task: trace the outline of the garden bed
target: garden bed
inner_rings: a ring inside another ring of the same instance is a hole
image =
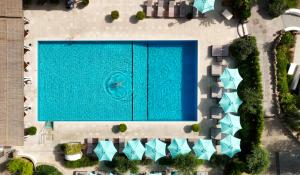
[[[275,42],[276,43],[275,50],[276,61],[277,80],[278,84],[277,87],[279,95],[279,100],[281,111],[281,115],[286,122],[293,131],[300,133],[300,114],[299,109],[300,105],[300,99],[298,95],[294,94],[290,91],[289,87],[292,77],[287,75],[287,69],[293,59],[293,49],[295,45],[296,39],[295,35],[290,32],[286,32],[281,36],[278,37]]]

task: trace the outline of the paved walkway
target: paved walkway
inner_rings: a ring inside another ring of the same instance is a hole
[[[258,8],[256,5],[252,10],[252,15],[249,21],[249,32],[256,37],[260,54],[260,64],[262,73],[262,77],[264,96],[263,104],[265,117],[271,117],[275,115],[274,96],[274,89],[273,84],[274,78],[271,71],[274,71],[272,67],[272,62],[270,58],[270,54],[271,44],[275,37],[275,33],[283,28],[283,23],[281,17],[273,19],[267,19],[263,17],[258,12]],[[280,172],[280,167],[285,166],[283,165],[280,166],[278,161],[276,161],[276,157],[280,160],[279,154],[276,155],[277,152],[283,153],[292,151],[299,152],[300,150],[300,146],[298,142],[293,139],[289,134],[284,127],[281,122],[276,116],[272,118],[265,118],[265,126],[262,137],[262,144],[272,153],[271,160],[272,164],[270,169],[267,174],[274,175]],[[296,167],[298,165],[292,164]]]
[[[258,12],[258,8],[256,5],[252,10],[252,15],[249,21],[248,25],[250,34],[256,37],[257,41],[257,45],[260,52],[260,63],[262,74],[263,95],[263,99],[264,112],[265,116],[274,116],[275,110],[273,95],[274,90],[273,83],[274,78],[271,73],[272,69],[272,63],[269,56],[271,45],[274,39],[274,35],[278,30],[282,29],[282,22],[280,18],[278,18],[271,20],[264,19]]]

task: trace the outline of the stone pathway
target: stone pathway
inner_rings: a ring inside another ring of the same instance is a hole
[[[252,10],[252,15],[249,20],[248,29],[251,35],[255,36],[257,40],[258,46],[260,53],[260,64],[262,73],[263,91],[264,91],[263,98],[264,98],[263,103],[265,118],[265,126],[262,137],[262,142],[265,147],[271,152],[271,166],[269,170],[266,174],[272,175],[280,173],[280,169],[283,165],[279,165],[280,159],[279,155],[283,155],[284,153],[293,151],[298,153],[300,150],[300,146],[298,142],[291,137],[278,118],[274,117],[276,113],[276,108],[274,104],[274,79],[272,71],[274,71],[272,67],[272,61],[270,58],[270,51],[272,42],[276,37],[275,33],[283,28],[283,23],[281,17],[273,19],[268,19],[264,17],[265,15],[260,12],[257,5]],[[278,161],[275,160],[277,156]]]

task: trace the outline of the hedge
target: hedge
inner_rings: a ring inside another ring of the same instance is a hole
[[[140,161],[135,160],[131,160],[127,159],[127,157],[123,154],[119,154],[115,156],[114,157],[112,161],[104,161],[104,164],[106,167],[114,172],[117,172],[119,174],[123,174],[129,171],[133,174],[137,174],[139,170],[138,166],[140,163]]]
[[[60,171],[56,170],[58,169],[54,167],[49,165],[40,165],[36,167],[36,171],[35,171],[34,175],[63,175]]]
[[[244,156],[250,153],[253,145],[259,145],[261,142],[261,136],[263,129],[264,125],[264,121],[262,103],[263,96],[262,91],[261,73],[260,69],[259,60],[259,52],[256,45],[256,41],[255,37],[248,36],[234,40],[230,47],[230,52],[232,56],[236,59],[237,65],[239,72],[243,78],[243,80],[238,88],[238,93],[243,102],[239,110],[241,120],[242,130],[240,130],[239,135],[241,139],[241,154]],[[242,46],[248,46],[249,49],[242,57],[238,51],[240,51],[245,48]]]
[[[241,153],[240,153],[228,162],[226,164],[224,170],[224,174],[232,174],[238,175],[244,172],[250,172],[247,168],[247,164],[246,157],[253,154],[253,149],[261,144],[261,137],[264,125],[264,120],[262,102],[263,97],[262,88],[262,84],[260,67],[259,62],[259,53],[256,42],[256,38],[251,36],[248,36],[234,40],[229,49],[231,54],[235,59],[240,73],[243,80],[238,88],[238,93],[243,102],[239,109],[239,113],[241,122],[242,129],[236,134],[241,140]]]
[[[290,48],[294,47],[296,40],[295,42],[295,37],[291,32],[287,32],[282,35],[282,36],[280,41],[276,48],[276,56],[277,62],[276,66],[277,70],[277,78],[279,95],[279,99],[281,110],[285,120],[290,127],[294,130],[299,132],[300,130],[300,121],[299,102],[299,98],[297,95],[293,95],[290,91],[289,88],[289,84],[291,77],[288,77],[287,72],[287,68],[289,64],[289,62],[293,59],[290,53]]]
[[[98,159],[99,158],[90,156],[84,155],[83,155],[81,159],[74,161],[70,161],[64,160],[63,165],[68,168],[77,168],[86,167],[93,166],[98,164]]]
[[[253,0],[231,0],[229,3],[233,11],[234,15],[238,17],[241,21],[246,21],[251,15],[251,8],[253,4]]]

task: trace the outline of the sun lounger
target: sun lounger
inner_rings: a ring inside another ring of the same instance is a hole
[[[186,18],[186,2],[185,1],[181,1],[180,6],[180,17],[182,18]]]
[[[152,5],[152,0],[148,0],[146,4],[146,16],[148,17],[152,17],[153,15],[153,5],[152,7],[153,3]]]
[[[215,149],[216,147],[216,154],[220,155],[221,154],[222,154],[221,150],[221,146],[219,145],[220,144],[216,145]]]
[[[199,13],[197,9],[194,7],[193,8],[193,17],[195,18],[199,17]]]
[[[163,17],[163,14],[164,10],[163,5],[164,1],[162,0],[158,0],[157,9],[157,17]]]
[[[211,88],[211,97],[214,98],[218,99],[222,98],[223,92],[223,88],[216,85],[213,85]]]
[[[197,170],[196,175],[208,175],[208,172],[204,171],[198,171]]]
[[[86,145],[87,145],[86,149],[86,153],[89,154],[91,154],[93,151],[93,139],[91,138],[87,138],[86,141]]]
[[[211,118],[214,119],[218,120],[222,119],[223,115],[223,111],[221,107],[213,106],[215,107],[211,107],[210,110],[211,114]]]
[[[88,175],[88,172],[86,171],[75,171],[75,175]]]
[[[175,1],[169,1],[168,16],[169,17],[175,17]]]
[[[192,147],[194,147],[192,146],[196,143],[198,139],[194,138],[188,138],[187,141],[189,146]]]
[[[217,77],[221,76],[223,69],[223,65],[216,64],[212,64],[211,67],[211,75]]]
[[[218,57],[222,56],[222,46],[220,45],[213,45],[212,48],[212,56],[214,57]]]
[[[222,48],[222,57],[228,57],[229,55],[229,45],[223,45]]]
[[[125,144],[125,138],[119,138],[119,153],[121,153],[125,147],[126,142]]]
[[[242,24],[243,32],[244,36],[248,36],[249,34],[247,26],[247,24],[245,23]]]
[[[222,138],[221,128],[218,128],[214,127],[210,129],[211,133],[211,138],[217,140],[221,140]]]

